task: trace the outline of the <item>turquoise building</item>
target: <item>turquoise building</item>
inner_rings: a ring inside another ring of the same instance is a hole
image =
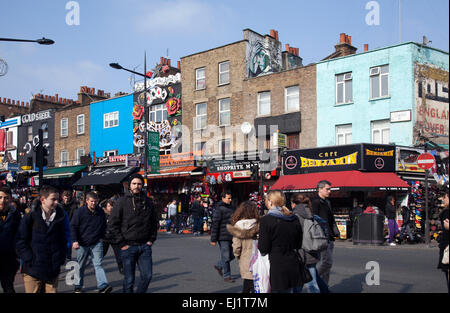
[[[317,147],[356,143],[377,143],[413,146],[420,132],[438,133],[448,142],[448,78],[449,56],[447,52],[412,42],[397,45],[326,60],[317,63]],[[422,97],[426,99],[427,110],[421,110]],[[428,71],[422,71],[423,67]]]

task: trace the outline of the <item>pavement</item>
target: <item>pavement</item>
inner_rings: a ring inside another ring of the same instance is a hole
[[[433,242],[428,248],[425,244],[408,244],[395,246],[355,245],[350,241],[339,240],[335,242],[334,263],[329,280],[330,290],[335,293],[447,293],[444,273],[436,268],[438,260],[438,251],[437,243]],[[209,235],[197,236],[190,234],[175,234],[159,233],[158,238],[153,247],[153,278],[148,291],[154,293],[241,293],[243,282],[240,277],[238,264],[236,260],[231,262],[231,273],[236,282],[232,283],[224,282],[213,266],[218,260],[220,255],[218,246],[214,247],[209,244]],[[113,293],[121,293],[123,277],[119,272],[111,248],[103,263],[110,285],[114,288]],[[84,293],[97,293],[95,273],[91,264],[85,271],[85,284]],[[58,292],[65,293],[73,293],[73,286],[66,284],[66,278],[72,269],[62,267],[62,272],[59,278]],[[16,293],[24,292],[22,277],[19,273],[16,277]],[[135,279],[139,279],[138,270]]]

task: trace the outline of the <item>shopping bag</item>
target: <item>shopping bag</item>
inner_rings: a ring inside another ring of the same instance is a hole
[[[448,265],[449,263],[449,246],[448,244],[444,251],[442,260],[442,264]]]
[[[270,264],[269,260],[268,255],[262,256],[257,247],[257,241],[253,243],[253,252],[252,258],[250,263],[251,271],[253,275],[254,287],[254,293],[270,293],[271,290],[270,285]],[[254,248],[256,244],[256,249]]]

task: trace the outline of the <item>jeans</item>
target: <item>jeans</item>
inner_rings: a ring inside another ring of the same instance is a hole
[[[200,217],[193,217],[193,233],[199,232],[202,231],[201,224],[202,226],[202,218]]]
[[[122,272],[123,267],[122,262],[120,256],[120,248],[118,245],[109,243],[110,242],[103,242],[103,256],[104,258],[107,254],[110,245],[112,247],[117,264],[120,272]]]
[[[321,252],[321,260],[320,265],[317,269],[317,271],[320,277],[325,283],[327,286],[329,283],[329,277],[330,273],[333,263],[334,241],[330,241],[328,245],[327,250]]]
[[[91,257],[95,272],[97,283],[97,288],[102,289],[108,286],[108,283],[105,272],[102,266],[103,256],[103,244],[100,240],[97,244],[89,246],[81,246],[77,251],[77,261],[79,265],[79,270],[78,275],[75,279],[75,288],[82,288],[84,280],[84,273],[88,260],[89,256]]]
[[[221,254],[221,259],[218,261],[217,266],[218,268],[222,269],[223,276],[224,280],[226,278],[230,278],[231,276],[230,262],[234,259],[234,255],[232,251],[232,241],[218,241],[219,245]]]
[[[140,245],[130,245],[128,249],[124,250],[121,250],[121,256],[123,267],[124,280],[123,283],[123,293],[134,293],[135,274],[136,264],[137,264],[140,274],[140,280],[136,292],[139,293],[146,293],[147,290],[152,278],[152,247],[146,244]]]
[[[307,267],[312,276],[313,280],[305,284],[306,287],[309,293],[327,293],[329,292],[328,287],[318,274],[315,264],[309,264],[311,265],[307,265]],[[296,287],[298,288],[294,288],[294,293],[301,293],[302,289],[302,287]]]
[[[171,229],[172,224],[172,220],[169,218],[167,219],[166,220],[166,229],[168,233]]]
[[[398,226],[397,222],[393,219],[388,219],[389,238],[389,243],[391,243],[394,241],[394,237],[399,233]]]

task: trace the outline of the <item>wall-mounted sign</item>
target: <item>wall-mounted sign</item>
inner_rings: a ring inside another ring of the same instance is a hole
[[[216,173],[223,172],[246,171],[251,171],[252,167],[257,164],[259,164],[259,162],[252,161],[230,160],[211,160],[207,162],[208,164],[208,171]]]
[[[398,122],[402,122],[411,121],[411,110],[404,110],[402,111],[390,112],[390,122],[393,123]]]
[[[273,142],[273,145],[276,147],[287,147],[287,136],[288,135],[277,132],[275,133],[274,133],[272,138]]]
[[[30,123],[36,121],[44,120],[52,118],[51,114],[51,110],[44,110],[46,111],[42,111],[35,113],[33,113],[22,115],[21,120],[22,120],[22,124]]]

